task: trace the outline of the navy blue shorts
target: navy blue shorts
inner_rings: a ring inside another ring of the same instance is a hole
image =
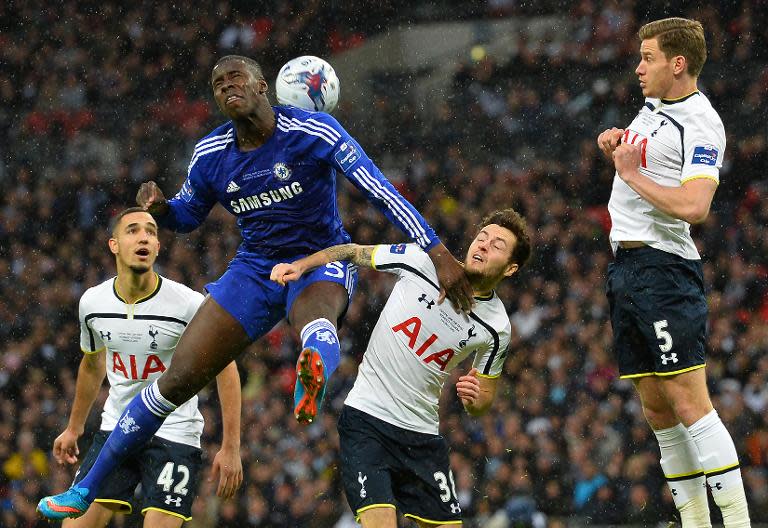
[[[608,266],[607,296],[609,300],[614,343],[621,378],[632,378],[652,375],[661,376],[673,375],[703,367],[708,310],[704,290],[701,260],[689,260],[670,253],[649,247],[631,249],[618,248],[615,261]]]
[[[461,520],[461,510],[456,496],[454,478],[450,469],[448,445],[442,436],[410,431],[390,424],[352,407],[344,406],[338,422],[342,481],[349,504],[357,519],[364,510],[379,507],[390,507],[398,509],[407,517],[436,524],[458,524]]]
[[[357,267],[347,261],[330,263],[305,274],[297,281],[290,283],[284,287],[270,280],[270,274],[274,265],[283,262],[292,262],[302,257],[298,256],[287,259],[267,259],[262,256],[238,250],[237,256],[230,262],[227,270],[217,281],[207,284],[205,288],[214,300],[241,323],[251,339],[256,340],[265,334],[289,313],[294,301],[305,288],[314,282],[323,281],[335,282],[344,286],[350,300],[357,281]]]
[[[155,510],[190,521],[192,505],[199,486],[199,478],[202,467],[202,450],[196,447],[163,439],[155,436],[136,454],[129,457],[107,476],[95,501],[101,505],[120,513],[131,513],[137,486],[141,484],[143,497],[141,510],[144,515],[149,510]],[[94,436],[93,442],[75,476],[74,483],[79,482],[91,468],[109,435],[109,431],[99,431]]]

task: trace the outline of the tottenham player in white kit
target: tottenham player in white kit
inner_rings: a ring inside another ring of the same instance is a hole
[[[644,106],[626,129],[607,129],[596,140],[603,153],[613,160],[616,170],[609,206],[612,223],[610,238],[616,260],[609,266],[607,289],[610,305],[615,349],[622,378],[632,379],[639,393],[644,413],[657,438],[661,453],[661,465],[684,527],[711,527],[707,498],[707,486],[721,511],[726,527],[742,527],[750,524],[735,444],[712,405],[706,384],[704,351],[706,335],[707,309],[700,256],[690,234],[690,225],[705,221],[719,180],[726,140],[722,122],[705,95],[698,91],[697,80],[706,58],[705,34],[699,21],[671,17],[646,24],[640,30],[640,61],[636,71],[645,100]]]
[[[422,526],[461,526],[461,512],[449,463],[447,442],[439,434],[438,402],[442,387],[450,372],[468,356],[474,354],[473,368],[457,381],[457,393],[469,414],[478,416],[487,412],[493,401],[509,343],[511,327],[504,305],[493,290],[499,282],[515,273],[530,256],[530,243],[524,220],[512,209],[493,212],[483,220],[482,227],[470,246],[464,262],[465,272],[473,288],[476,305],[469,314],[456,312],[448,303],[438,304],[439,287],[434,266],[426,253],[415,244],[364,246],[348,244],[331,247],[290,264],[279,264],[273,268],[271,279],[281,284],[297,280],[304,272],[337,260],[349,260],[356,264],[397,275],[397,282],[374,329],[354,385],[347,398],[339,421],[342,479],[351,508],[364,528],[393,528],[397,527],[396,508]]]
[[[109,395],[103,409],[101,427],[76,477],[88,469],[106,436],[115,427],[132,428],[129,415],[118,422],[126,404],[143,388],[164,372],[170,363],[178,339],[203,299],[202,295],[183,285],[158,275],[152,268],[160,247],[157,235],[157,225],[150,214],[137,207],[125,210],[116,218],[109,246],[116,259],[117,276],[87,290],[80,300],[79,313],[83,356],[78,373],[75,396],[67,428],[55,439],[53,453],[58,462],[72,464],[78,461],[77,439],[83,434],[85,422],[106,374],[110,385]],[[122,464],[106,481],[99,496],[81,518],[64,520],[63,525],[70,528],[100,527],[108,525],[114,512],[131,513],[135,487],[141,483],[144,496],[142,507],[146,527],[177,528],[190,518],[191,505],[196,494],[201,463],[200,437],[203,429],[203,419],[195,396],[171,414],[149,444]],[[242,468],[239,451],[240,425],[240,381],[235,363],[231,363],[217,378],[223,416],[224,436],[221,449],[213,461],[213,475],[220,473],[218,494],[223,497],[231,497],[242,482]]]

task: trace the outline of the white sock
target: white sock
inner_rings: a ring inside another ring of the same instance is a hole
[[[749,527],[750,523],[746,499],[739,464],[738,457],[733,440],[715,410],[712,411],[690,426],[688,430],[699,452],[699,458],[715,502],[721,510],[725,528],[736,528]]]
[[[687,429],[681,423],[671,428],[654,431],[660,448],[661,456],[660,462],[676,507],[680,513],[683,528],[711,527],[710,516],[703,469],[698,457],[698,451]]]

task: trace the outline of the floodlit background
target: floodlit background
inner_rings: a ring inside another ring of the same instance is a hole
[[[693,231],[702,254],[710,309],[708,371],[714,401],[739,450],[753,520],[768,522],[768,353],[768,201],[766,145],[768,106],[768,11],[762,1],[627,1],[437,0],[201,2],[27,1],[0,2],[0,469],[0,527],[38,527],[33,508],[40,496],[68,488],[76,468],[58,466],[50,455],[53,440],[66,426],[79,360],[77,302],[85,289],[112,276],[115,266],[106,245],[109,216],[133,203],[138,184],[154,178],[169,197],[181,186],[194,143],[223,120],[210,97],[209,76],[212,65],[223,54],[245,54],[260,62],[271,85],[282,63],[302,53],[322,56],[335,66],[341,80],[341,102],[334,114],[407,198],[418,207],[455,255],[462,257],[477,221],[492,209],[513,206],[526,216],[532,228],[535,254],[529,267],[499,288],[515,331],[494,411],[482,419],[472,419],[461,410],[451,380],[444,393],[442,431],[450,443],[457,489],[468,527],[620,525],[654,526],[674,518],[675,511],[658,464],[658,448],[629,383],[617,381],[603,284],[610,256],[607,205],[613,173],[596,148],[596,137],[604,128],[627,125],[643,103],[634,72],[639,44],[635,30],[646,21],[676,15],[698,18],[707,30],[709,58],[699,83],[725,122],[728,144],[720,185],[708,221]],[[281,325],[242,355],[244,484],[236,500],[220,503],[211,484],[203,480],[189,527],[354,527],[339,481],[336,417],[392,281],[383,274],[364,272],[342,331],[344,361],[332,381],[322,419],[308,428],[299,428],[291,414],[296,344]],[[218,206],[200,229],[187,236],[161,232],[160,273],[198,289],[221,274],[240,240],[232,218]],[[405,239],[344,180],[338,192],[345,226],[357,243],[397,242]],[[218,447],[221,426],[214,387],[201,393],[207,468]],[[83,455],[100,420],[95,409],[79,446]],[[138,526],[139,515],[115,520],[114,526]]]

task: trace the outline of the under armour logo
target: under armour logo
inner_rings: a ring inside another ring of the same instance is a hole
[[[157,349],[158,345],[155,339],[155,338],[158,334],[158,331],[153,327],[155,326],[150,325],[148,333],[151,338],[152,336],[152,341],[150,345],[151,350],[152,349]]]
[[[367,492],[365,489],[365,481],[366,481],[368,477],[362,475],[362,472],[359,472],[358,481],[359,482],[361,486],[360,495],[361,498],[365,498],[367,496]]]
[[[471,338],[476,336],[477,335],[474,331],[475,327],[474,323],[471,328],[468,330],[468,334],[466,339],[461,340],[459,343],[459,348],[461,348],[465,347],[467,343]]]
[[[131,410],[127,409],[124,416],[119,420],[118,425],[123,432],[126,435],[139,430],[140,428],[132,417],[130,417],[130,411]]]
[[[660,128],[667,124],[667,122],[666,120],[662,120],[658,128],[651,133],[651,137],[655,137]]]
[[[323,331],[318,331],[316,335],[317,340],[331,344],[335,344],[337,341],[333,333],[327,329]]]
[[[450,504],[451,512],[454,514],[461,513],[461,509],[459,504],[457,503],[452,503]]]
[[[111,340],[111,332],[108,331],[108,332],[101,331],[99,332],[102,340],[112,341]]]
[[[431,308],[435,303],[435,301],[431,299],[427,300],[427,294],[423,293],[418,299],[419,302],[425,302],[427,305],[427,309],[431,309]]]
[[[722,490],[723,488],[721,482],[717,482],[713,485],[710,485],[710,488],[714,488],[718,490]]]
[[[177,508],[181,506],[182,498],[180,497],[173,498],[171,495],[166,495],[165,501],[164,502],[169,505],[174,504]]]
[[[677,363],[678,361],[677,355],[676,353],[672,353],[667,356],[666,354],[662,354],[661,356],[662,364],[666,366],[668,362]]]
[[[677,496],[678,493],[676,489],[675,488],[671,488],[671,492],[673,496]]]

